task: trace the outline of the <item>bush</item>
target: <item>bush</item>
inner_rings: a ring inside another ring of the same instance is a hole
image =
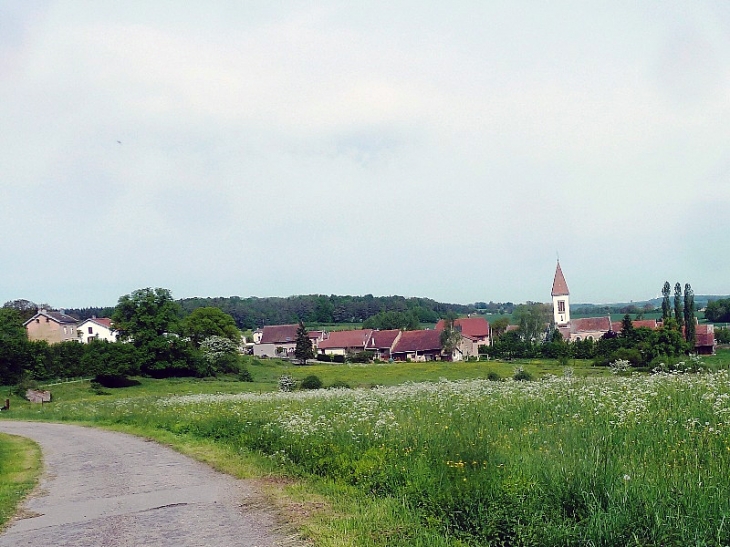
[[[316,360],[323,362],[331,362],[332,360],[331,356],[327,354],[317,354],[315,357]]]
[[[492,371],[488,373],[487,378],[490,381],[502,381],[502,377],[496,372]]]
[[[323,385],[322,381],[318,376],[314,375],[309,375],[301,381],[300,385],[301,389],[321,389]]]
[[[124,375],[118,374],[98,374],[94,379],[92,383],[92,388],[94,387],[93,384],[97,384],[102,387],[109,388],[120,388],[140,385],[139,381],[130,378]]]
[[[345,356],[343,355],[333,355],[332,358],[333,362],[343,364],[345,363]]]
[[[513,380],[518,381],[532,381],[533,377],[532,375],[522,367],[517,367],[513,376]]]
[[[246,367],[242,366],[241,367],[238,374],[238,380],[242,382],[253,382],[253,378],[250,372]]]
[[[279,390],[283,392],[290,392],[294,390],[296,386],[296,381],[290,376],[285,374],[280,377],[278,381]]]
[[[722,327],[715,330],[715,340],[720,344],[730,344],[730,330],[726,327]]]

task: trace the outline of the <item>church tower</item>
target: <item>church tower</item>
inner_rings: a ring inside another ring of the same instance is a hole
[[[569,293],[568,287],[561,269],[559,261],[557,265],[551,294],[552,296],[554,321],[557,326],[567,326],[570,322],[570,316]]]

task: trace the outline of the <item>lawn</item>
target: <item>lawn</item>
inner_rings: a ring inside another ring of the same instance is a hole
[[[41,459],[39,447],[28,439],[21,437],[4,434],[0,434],[0,525],[4,526],[15,513],[18,505],[24,497],[37,483],[41,467]]]
[[[468,545],[614,545],[730,545],[730,411],[730,374],[726,369],[712,374],[636,374],[617,377],[578,361],[567,371],[551,361],[359,365],[315,365],[300,367],[271,360],[248,365],[256,383],[225,381],[141,380],[141,385],[98,396],[83,384],[59,388],[53,403],[40,407],[13,403],[12,414],[19,418],[80,421],[137,431],[175,445],[228,469],[246,460],[246,474],[280,478],[272,482],[284,484],[282,507],[307,507],[301,529],[318,545],[423,546]],[[338,381],[377,388],[275,392],[275,382],[282,373],[320,376],[326,385]],[[491,371],[509,378],[518,364],[541,380],[526,382],[484,380]],[[730,351],[706,358],[716,367],[728,366]]]

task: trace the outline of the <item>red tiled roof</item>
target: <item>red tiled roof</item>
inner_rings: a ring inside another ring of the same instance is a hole
[[[396,339],[401,332],[402,331],[395,329],[397,330],[379,330],[373,331],[367,345],[367,349],[390,349]]]
[[[475,338],[483,338],[489,336],[489,324],[484,317],[475,317],[471,318],[462,318],[455,320],[455,325],[461,328],[461,334],[468,337]],[[442,319],[438,321],[434,330],[443,331],[446,325],[446,321]]]
[[[704,324],[696,324],[696,330],[695,334],[696,336],[695,347],[710,347],[714,346],[715,342],[714,337],[714,325]]]
[[[632,324],[634,328],[648,328],[653,330],[657,328],[658,324],[656,320],[652,319],[650,320],[633,320]],[[621,333],[623,329],[623,325],[622,321],[616,321],[612,323],[612,330],[617,333]]]
[[[435,330],[426,330],[404,331],[393,349],[393,353],[401,353],[415,351],[441,350],[440,336],[442,332]]]
[[[347,348],[359,348],[364,349],[367,342],[373,331],[372,329],[364,329],[360,330],[338,331],[329,333],[329,337],[318,344],[318,349]]]
[[[264,326],[260,344],[292,343],[296,342],[296,333],[298,328],[298,324],[293,324],[289,325],[280,325]]]
[[[607,315],[606,317],[601,317],[579,318],[571,320],[571,329],[573,333],[582,332],[594,332],[601,331],[606,332],[611,329],[611,324],[610,319]]]
[[[112,328],[111,323],[111,319],[109,318],[90,318],[88,320],[96,323],[101,326],[105,327],[111,330]]]
[[[560,266],[559,261],[556,268],[553,286],[551,293],[552,296],[560,296],[569,295],[569,290]]]

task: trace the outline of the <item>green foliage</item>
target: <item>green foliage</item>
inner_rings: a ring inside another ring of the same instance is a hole
[[[506,330],[510,323],[510,318],[502,317],[490,321],[490,325],[492,332],[492,337],[495,339],[500,337]]]
[[[439,337],[442,352],[450,359],[454,352],[459,346],[462,339],[461,331],[456,325],[456,317],[450,313],[444,321],[444,328],[441,332]]]
[[[716,323],[730,323],[730,298],[725,299],[719,299],[715,301],[712,300],[708,301],[705,311],[705,317],[708,321]]]
[[[146,288],[137,290],[120,298],[112,316],[112,320],[118,332],[118,340],[123,341],[130,341],[139,351],[142,373],[155,377],[194,375],[204,374],[206,370],[205,364],[194,352],[188,343],[179,339],[176,334],[179,322],[180,306],[173,299],[169,290],[161,288]]]
[[[254,381],[251,372],[245,366],[241,366],[238,373],[238,380],[242,382],[249,382],[249,383]]]
[[[501,376],[498,373],[494,371],[490,371],[487,376],[488,381],[501,381],[503,380]]]
[[[306,365],[308,359],[314,358],[314,350],[312,342],[303,323],[300,320],[296,335],[296,342],[294,355],[301,365]]]
[[[222,337],[228,339],[237,346],[241,343],[241,333],[232,317],[218,308],[212,307],[202,307],[196,309],[182,320],[180,327],[180,334],[184,337],[188,337],[197,348],[207,338],[214,336]]]
[[[663,299],[662,302],[662,320],[665,321],[671,317],[671,308],[670,301],[671,287],[668,281],[665,281],[662,290]]]
[[[27,334],[18,311],[11,308],[0,308],[0,383],[7,385],[16,383],[20,378],[24,370],[30,367],[33,360],[29,344],[27,340]]]
[[[527,371],[522,367],[517,367],[513,375],[513,380],[518,381],[533,381],[533,375]]]
[[[200,351],[207,366],[205,372],[207,376],[213,376],[219,373],[229,373],[238,371],[238,344],[227,337],[212,335],[203,340],[200,345]]]
[[[331,389],[351,389],[351,386],[346,382],[342,380],[337,380],[332,383],[329,387]]]
[[[685,335],[686,341],[692,346],[694,346],[696,338],[696,327],[695,312],[694,293],[689,283],[686,283],[684,290],[684,313]]]
[[[683,301],[682,292],[682,288],[681,283],[677,282],[674,289],[674,318],[680,330],[684,323]]]
[[[545,304],[539,303],[529,303],[524,305],[520,305],[515,308],[514,316],[519,326],[519,333],[523,342],[533,343],[541,341],[544,337],[547,325],[548,325],[551,313],[550,307]]]
[[[296,387],[297,383],[290,375],[285,374],[279,377],[278,386],[279,384],[279,390],[283,392],[289,392],[293,391]]]
[[[726,327],[721,327],[716,329],[715,330],[715,340],[720,344],[730,344],[730,329]]]
[[[315,375],[309,375],[302,380],[300,384],[301,389],[311,390],[320,389],[323,387],[323,383],[319,377]]]
[[[366,329],[389,330],[415,330],[420,329],[420,321],[416,309],[404,312],[400,311],[384,311],[370,317],[363,322],[362,328]]]
[[[373,352],[365,350],[367,351],[363,351],[350,354],[347,356],[346,361],[353,363],[369,363],[373,361]],[[337,355],[333,356],[333,361],[337,362]]]

